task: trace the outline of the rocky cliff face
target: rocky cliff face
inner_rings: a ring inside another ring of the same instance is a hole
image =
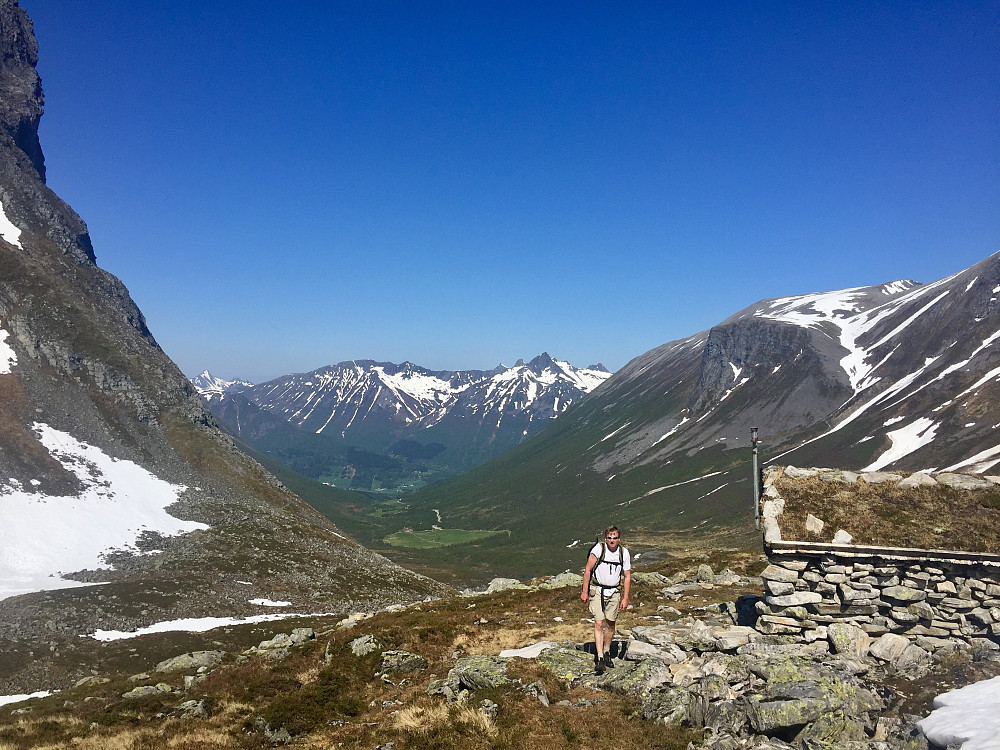
[[[35,65],[38,51],[30,20],[14,0],[0,0],[0,543],[0,639],[31,638],[41,630],[68,639],[95,627],[132,627],[174,617],[255,614],[254,595],[290,601],[294,606],[345,612],[420,597],[442,588],[355,545],[237,450],[202,405],[193,387],[157,344],[122,282],[98,267],[85,223],[44,184],[44,161],[36,133],[43,100]],[[0,664],[0,694],[12,674]],[[65,588],[99,580],[106,585]],[[158,492],[163,499],[158,508],[150,504]]]

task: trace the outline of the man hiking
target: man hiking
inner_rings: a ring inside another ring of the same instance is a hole
[[[604,532],[605,543],[597,543],[591,548],[584,571],[581,599],[585,603],[589,601],[589,608],[595,619],[595,656],[596,674],[601,675],[611,664],[610,648],[615,630],[615,624],[619,611],[627,610],[631,583],[631,564],[629,551],[620,544],[620,532],[617,526],[611,526]]]

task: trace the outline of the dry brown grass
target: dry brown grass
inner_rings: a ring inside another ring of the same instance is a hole
[[[446,723],[449,715],[449,710],[447,705],[441,702],[427,699],[403,709],[393,718],[392,725],[396,730],[406,733],[420,733],[424,734]]]
[[[821,482],[818,478],[794,479],[782,477],[776,486],[785,502],[785,511],[779,518],[783,540],[829,542],[839,528],[851,533],[855,544],[1000,553],[1000,486],[995,490],[964,491],[943,487],[901,489],[894,484],[870,485],[860,481],[853,485]],[[805,531],[806,516],[811,513],[825,522],[821,534],[812,534]]]

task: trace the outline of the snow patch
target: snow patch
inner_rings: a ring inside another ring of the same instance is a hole
[[[20,694],[0,696],[0,706],[21,702],[34,698],[39,698],[46,697],[53,694],[51,691],[38,691],[28,694]]]
[[[143,532],[176,535],[209,527],[202,523],[181,520],[167,513],[164,509],[176,502],[186,487],[161,480],[134,462],[113,458],[100,449],[42,423],[35,423],[32,428],[41,443],[62,466],[77,477],[82,487],[79,496],[52,496],[24,490],[20,485],[0,487],[0,505],[3,509],[3,522],[0,526],[0,599],[35,591],[91,585],[61,578],[62,574],[88,569],[109,569],[105,557],[110,551],[123,550],[138,553],[134,543]]]
[[[19,248],[23,249],[20,241],[21,229],[14,225],[7,215],[2,203],[0,203],[0,236],[9,243]]]
[[[174,632],[178,631],[189,632],[203,632],[220,627],[268,622],[295,617],[319,617],[328,616],[335,613],[277,613],[251,616],[242,618],[236,617],[217,617],[185,618],[155,623],[149,626],[132,631],[110,630],[98,630],[86,637],[105,642],[133,638],[152,633]]]
[[[250,604],[272,607],[284,607],[291,606],[291,602],[285,601],[276,601],[264,598],[257,598],[248,600]]]
[[[997,750],[1000,746],[1000,676],[936,696],[933,702],[934,709],[931,714],[917,723],[928,739],[940,747],[960,745],[963,750]]]
[[[926,417],[915,420],[911,424],[896,430],[888,432],[887,435],[892,443],[891,447],[886,451],[874,462],[862,470],[866,472],[878,471],[901,458],[932,442],[939,425]]]
[[[9,334],[0,324],[0,374],[8,374],[12,372],[12,367],[17,364],[17,359],[16,354],[12,347],[6,342]]]

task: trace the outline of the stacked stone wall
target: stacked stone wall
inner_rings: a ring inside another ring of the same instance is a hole
[[[757,604],[757,629],[763,633],[798,636],[806,642],[829,638],[830,627],[836,623],[856,626],[873,638],[893,634],[931,651],[963,641],[971,646],[996,650],[1000,641],[1000,556],[983,555],[862,546],[847,544],[820,544],[782,540],[778,520],[783,510],[783,501],[775,489],[772,474],[765,477],[764,535],[769,564],[762,573],[764,596]]]

